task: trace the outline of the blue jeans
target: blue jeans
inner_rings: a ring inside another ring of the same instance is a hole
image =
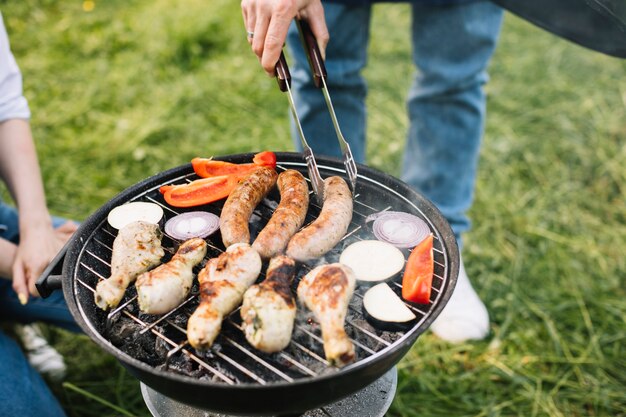
[[[484,126],[486,98],[482,88],[488,79],[486,68],[496,46],[502,19],[502,9],[486,1],[458,5],[438,6],[419,4],[412,5],[412,60],[418,71],[409,93],[407,106],[410,122],[403,162],[401,179],[434,203],[442,212],[450,224],[461,246],[461,233],[470,229],[470,222],[466,214],[472,203],[480,144]],[[367,84],[361,73],[367,62],[371,6],[349,6],[325,2],[324,9],[331,38],[326,53],[327,84],[340,125],[358,162],[364,162],[366,153],[366,104]],[[295,100],[305,136],[316,154],[340,156],[340,150],[322,93],[315,88],[304,52],[301,47],[296,27],[292,25],[287,39],[291,58],[290,66]],[[301,148],[292,120],[292,134],[297,150]]]
[[[14,341],[0,331],[0,389],[0,416],[65,416],[64,411],[39,374],[31,367],[23,353]],[[0,278],[0,320],[11,322],[29,323],[40,321],[55,325],[76,332],[80,331],[67,307],[61,291],[57,291],[45,299],[31,297],[27,305],[21,305],[8,279]],[[15,243],[19,241],[18,215],[14,208],[10,207],[0,201],[0,236]],[[64,223],[65,219],[53,218],[53,226],[57,227]]]

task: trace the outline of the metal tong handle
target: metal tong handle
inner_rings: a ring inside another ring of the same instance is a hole
[[[279,88],[283,92],[288,92],[287,96],[289,101],[290,107],[301,142],[303,148],[303,152],[314,194],[319,205],[322,206],[324,198],[324,183],[319,172],[312,150],[308,144],[301,126],[300,120],[297,113],[290,87],[291,83],[291,78],[289,68],[282,50],[276,66],[276,77]]]
[[[313,80],[316,87],[322,90],[340,146],[346,171],[350,184],[354,196],[357,176],[357,167],[348,143],[345,139],[341,131],[328,90],[326,82],[327,74],[325,66],[316,39],[307,22],[303,20],[296,19],[296,23],[307,57],[313,76]]]

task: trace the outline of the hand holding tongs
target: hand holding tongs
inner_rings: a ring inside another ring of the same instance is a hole
[[[276,65],[276,77],[280,90],[288,93],[287,96],[289,101],[290,107],[303,148],[303,152],[307,166],[309,176],[316,199],[319,205],[322,206],[324,198],[324,183],[321,177],[312,151],[305,138],[295,106],[292,94],[290,89],[291,81],[291,77],[285,57],[281,50],[280,58]]]
[[[328,90],[326,83],[327,73],[317,42],[307,22],[303,20],[296,19],[296,23],[313,75],[313,79],[316,87],[322,90],[337,136],[343,156],[343,160],[353,195],[354,196],[356,191],[357,167],[349,146],[341,132]]]

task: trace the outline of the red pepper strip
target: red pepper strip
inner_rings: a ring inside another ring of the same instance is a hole
[[[202,178],[206,178],[214,176],[229,175],[233,174],[243,176],[251,173],[260,166],[263,166],[275,169],[276,165],[276,155],[270,151],[264,151],[255,155],[253,159],[253,163],[238,164],[222,161],[214,160],[207,158],[194,158],[191,162],[195,173]]]
[[[193,158],[191,162],[195,173],[202,178],[207,178],[216,176],[233,175],[244,176],[251,173],[255,170],[259,168],[259,165],[252,163],[242,164],[238,164],[204,158]]]
[[[273,152],[269,151],[265,151],[258,153],[254,156],[253,161],[254,164],[263,166],[275,169],[277,160],[276,156]]]
[[[414,248],[407,261],[402,281],[402,296],[405,300],[421,304],[428,304],[429,302],[432,285],[432,281],[434,270],[433,247],[433,235],[430,234]]]
[[[241,178],[241,176],[233,175],[224,175],[196,180],[188,184],[169,186],[162,186],[159,190],[164,196],[165,201],[172,206],[177,207],[191,207],[210,203],[227,197],[236,186]]]

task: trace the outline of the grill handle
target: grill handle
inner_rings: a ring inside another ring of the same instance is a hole
[[[63,279],[62,270],[64,259],[70,243],[73,242],[71,238],[62,248],[49,264],[36,281],[35,285],[41,297],[46,298],[51,295],[54,291],[62,288],[62,283]]]

